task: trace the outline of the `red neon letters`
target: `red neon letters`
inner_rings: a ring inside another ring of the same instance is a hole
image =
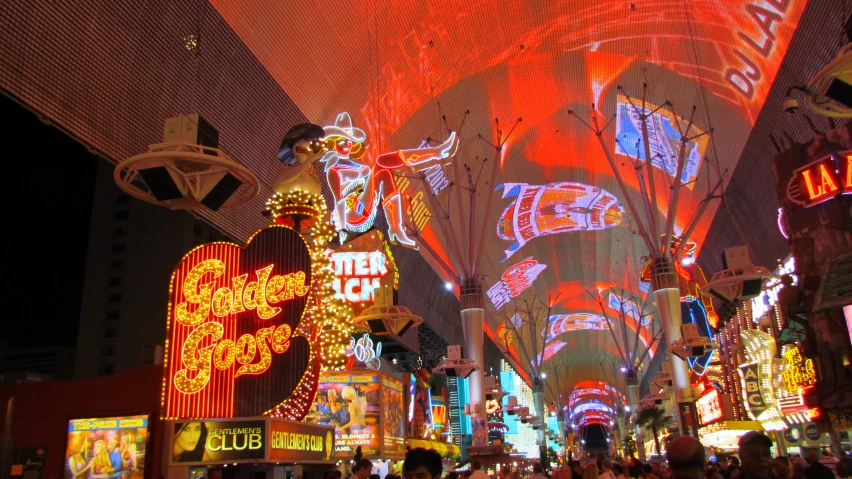
[[[844,152],[841,156],[842,160],[839,171],[833,156],[827,156],[794,171],[794,178],[799,184],[800,194],[797,199],[807,207],[815,205],[832,198],[839,194],[852,194],[852,153]]]

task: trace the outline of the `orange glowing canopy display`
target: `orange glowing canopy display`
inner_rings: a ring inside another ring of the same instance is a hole
[[[649,120],[656,207],[663,214],[667,208],[675,153],[681,144],[676,125],[695,107],[695,132],[714,132],[689,144],[675,232],[681,234],[711,186],[724,171],[733,171],[777,73],[808,0],[682,2],[621,0],[368,2],[245,0],[211,0],[212,5],[306,116],[317,125],[332,125],[340,112],[349,112],[354,125],[364,131],[374,154],[419,146],[429,137],[433,147],[450,137],[447,128],[460,129],[457,158],[444,170],[450,183],[462,184],[469,167],[473,177],[486,168],[472,196],[474,206],[448,186],[434,193],[412,174],[397,176],[407,223],[425,258],[446,281],[455,278],[450,239],[439,223],[445,211],[451,215],[450,227],[485,238],[480,271],[492,317],[485,330],[499,332],[499,321],[520,295],[557,298],[552,314],[561,315],[546,359],[574,356],[568,384],[585,378],[604,379],[592,354],[617,354],[610,332],[598,322],[566,320],[602,314],[586,293],[617,287],[643,297],[648,287],[638,276],[648,251],[636,234],[621,190],[594,134],[579,121],[594,114],[611,124],[603,135],[618,159],[628,192],[638,202],[638,183],[628,156],[644,157],[636,116],[628,101],[640,102],[644,90],[649,108],[660,108]],[[700,247],[719,205],[713,202],[690,236]],[[495,138],[495,117],[505,135],[517,118],[523,118],[503,148],[497,151],[485,141]],[[485,221],[486,228],[471,227],[470,217]],[[493,182],[488,181],[491,164],[500,167]],[[642,318],[634,318],[629,326],[636,332]],[[643,331],[642,343],[651,344],[649,332]]]

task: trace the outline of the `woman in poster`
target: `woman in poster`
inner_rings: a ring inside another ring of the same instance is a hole
[[[206,451],[207,428],[203,422],[188,422],[175,424],[175,433],[173,453],[173,462],[200,462],[209,458]]]
[[[114,471],[107,449],[106,443],[102,440],[96,440],[93,446],[93,457],[90,463],[90,478],[108,478]]]
[[[367,401],[365,396],[360,395],[358,390],[350,384],[343,388],[341,394],[342,398],[348,403],[348,410],[350,419],[348,423],[344,424],[338,427],[344,431],[349,430],[353,433],[357,432],[366,426]]]
[[[80,434],[73,439],[71,450],[76,452],[71,455],[68,459],[68,465],[72,479],[82,478],[91,466],[88,461],[88,443],[87,436]]]
[[[136,445],[132,440],[130,432],[125,431],[125,432],[121,434],[120,443],[120,447],[123,475],[125,478],[130,477],[131,473],[138,468]]]

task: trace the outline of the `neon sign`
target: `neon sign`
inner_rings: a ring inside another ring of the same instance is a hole
[[[827,156],[795,170],[791,179],[788,189],[788,195],[791,200],[807,207],[813,206],[833,198],[839,194],[852,194],[852,151],[845,151],[838,155],[837,162],[831,154]]]
[[[331,254],[331,262],[336,276],[333,286],[338,296],[352,303],[367,302],[372,302],[374,297],[374,290],[381,288],[381,279],[388,274],[387,259],[383,251],[372,251],[370,252],[340,252]]]
[[[515,198],[503,212],[497,226],[497,236],[501,239],[515,242],[505,251],[506,257],[504,262],[528,242],[536,237],[567,232],[600,230],[619,225],[624,221],[624,211],[615,196],[605,190],[581,183],[567,182],[559,182],[542,185],[530,185],[526,183],[509,183],[498,185],[497,189],[503,188],[502,198]]]
[[[740,366],[739,370],[741,377],[743,394],[746,400],[748,411],[754,420],[767,409],[767,405],[763,398],[760,389],[760,379],[758,375],[758,365],[754,363]]]
[[[260,415],[276,409],[289,401],[296,391],[312,385],[303,379],[311,375],[314,357],[308,339],[298,333],[311,288],[311,261],[308,248],[299,234],[287,227],[272,226],[255,233],[245,248],[229,243],[213,243],[198,247],[185,256],[172,274],[167,334],[166,365],[164,369],[164,417],[224,417]]]
[[[785,351],[783,359],[784,361],[784,368],[782,372],[782,377],[785,390],[792,394],[798,394],[803,389],[807,389],[816,385],[817,379],[815,370],[813,360],[808,358],[803,358],[797,347],[791,347]]]
[[[512,299],[518,296],[525,290],[531,286],[533,282],[544,269],[546,269],[547,265],[540,264],[532,257],[527,257],[526,259],[510,267],[502,274],[501,279],[490,288],[487,292],[489,298],[496,309],[500,309]]]
[[[408,247],[416,247],[415,241],[408,237],[403,227],[403,211],[402,198],[393,171],[405,167],[418,171],[428,171],[429,178],[438,178],[429,183],[437,188],[442,183],[433,170],[442,165],[455,154],[458,144],[454,131],[444,143],[435,147],[427,146],[381,154],[373,160],[366,159],[366,135],[363,130],[353,127],[349,114],[345,112],[338,115],[334,125],[323,127],[326,135],[322,140],[329,151],[319,160],[325,164],[326,178],[334,199],[332,221],[339,234],[341,244],[346,241],[347,232],[364,233],[373,226],[380,204],[388,224],[388,238]]]
[[[723,418],[723,414],[721,398],[719,391],[712,387],[709,392],[701,397],[696,401],[696,405],[700,422],[703,425],[707,425],[717,421]]]
[[[356,361],[363,363],[367,369],[378,370],[382,367],[380,357],[382,350],[382,343],[378,341],[375,345],[367,333],[365,334],[356,341],[353,337],[349,347],[346,351],[347,356],[354,357]]]

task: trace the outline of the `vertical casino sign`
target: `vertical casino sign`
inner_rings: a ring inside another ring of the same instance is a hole
[[[221,242],[202,245],[189,252],[178,264],[171,277],[167,323],[166,359],[163,387],[163,417],[169,419],[208,417],[222,418],[255,416],[265,414],[293,419],[304,417],[316,390],[319,367],[319,347],[312,347],[311,328],[302,323],[311,294],[311,260],[308,247],[299,233],[285,226],[270,226],[255,233],[244,246]]]

